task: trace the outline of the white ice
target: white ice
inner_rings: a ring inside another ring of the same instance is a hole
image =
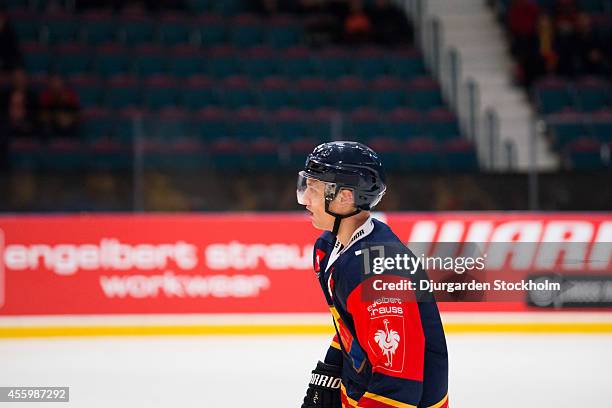
[[[131,337],[34,339],[0,340],[0,386],[70,386],[70,402],[66,404],[51,404],[83,408],[189,407],[210,408],[244,407],[281,408],[298,407],[305,391],[310,370],[324,354],[330,339],[322,336],[209,336],[179,337]],[[450,407],[457,408],[612,407],[612,335],[548,335],[450,334],[448,338],[450,361]],[[23,408],[42,405],[38,403],[0,403],[0,408],[12,406]]]

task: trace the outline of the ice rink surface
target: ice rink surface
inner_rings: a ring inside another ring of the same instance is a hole
[[[210,408],[242,407],[283,408],[298,407],[305,391],[310,371],[323,356],[330,339],[322,336],[189,336],[175,337],[162,336],[158,337],[115,337],[0,340],[0,386],[70,386],[70,402],[61,405],[83,408],[189,407]],[[472,334],[450,334],[447,338],[450,358],[450,406],[456,408],[612,407],[612,335]],[[0,407],[16,407],[41,406],[41,403],[0,403]]]

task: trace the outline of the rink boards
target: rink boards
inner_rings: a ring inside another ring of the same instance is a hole
[[[197,334],[330,334],[332,329],[318,285],[312,271],[312,245],[318,234],[304,215],[289,213],[133,215],[127,214],[2,216],[0,223],[0,337]],[[449,242],[517,242],[542,247],[543,243],[559,243],[558,261],[549,272],[608,277],[611,257],[605,246],[612,242],[612,213],[378,213],[376,217],[386,221],[404,242],[427,243],[425,251],[434,251],[437,244]],[[525,301],[489,302],[453,302],[439,304],[448,332],[504,332],[557,333],[612,332],[612,321],[609,304],[592,300],[567,306],[556,304],[535,306]],[[576,269],[576,252],[570,262],[562,243],[585,244]],[[542,250],[529,252],[533,265],[543,260]],[[589,262],[594,255],[598,263]]]

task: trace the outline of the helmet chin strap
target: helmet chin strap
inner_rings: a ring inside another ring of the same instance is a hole
[[[325,197],[325,212],[335,217],[335,219],[332,231],[331,231],[334,236],[337,236],[340,226],[342,219],[350,217],[355,215],[361,212],[361,209],[357,209],[351,213],[345,214],[339,214],[332,212],[329,208],[329,206],[334,197]]]

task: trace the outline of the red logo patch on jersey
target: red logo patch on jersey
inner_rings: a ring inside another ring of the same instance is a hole
[[[403,316],[393,315],[388,315],[371,318],[371,323],[368,344],[373,353],[376,357],[376,361],[372,361],[372,366],[377,368],[379,372],[384,372],[397,374],[404,372],[404,356],[406,339],[402,338],[405,334],[404,321]]]
[[[318,273],[320,272],[320,263],[324,258],[326,255],[326,254],[323,250],[319,249],[316,249],[314,265],[314,271]]]

